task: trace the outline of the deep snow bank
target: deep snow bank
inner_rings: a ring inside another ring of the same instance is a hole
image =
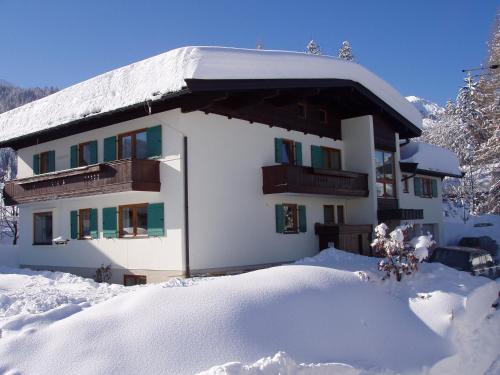
[[[483,342],[469,332],[480,331],[498,286],[484,278],[473,277],[436,264],[423,264],[419,273],[398,283],[394,281],[382,282],[375,266],[376,260],[329,249],[313,258],[305,259],[299,263],[191,284],[179,282],[182,287],[173,287],[175,283],[146,286],[121,295],[38,329],[31,329],[0,339],[0,373],[19,370],[23,374],[93,374],[97,373],[114,374],[191,374],[225,364],[213,373],[244,374],[268,374],[283,364],[291,365],[289,373],[322,374],[334,369],[341,373],[422,372],[438,363],[445,369],[460,365],[462,343],[469,343],[468,348],[477,353],[472,342]],[[494,359],[489,351],[485,357],[476,356],[473,369],[490,368]],[[498,353],[498,343],[489,343],[494,353]],[[266,358],[284,350],[289,355]],[[494,321],[489,328],[494,333],[498,327]],[[259,368],[272,369],[267,372],[258,372]]]

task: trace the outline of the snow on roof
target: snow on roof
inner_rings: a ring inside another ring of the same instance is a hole
[[[317,56],[298,52],[254,50],[218,47],[182,47],[108,72],[62,90],[54,94],[4,113],[0,115],[0,140],[4,141],[41,131],[77,120],[101,114],[150,100],[160,99],[162,95],[179,91],[186,86],[186,79],[343,79],[355,81],[367,88],[420,129],[422,120],[418,110],[390,85],[359,64],[325,56]]]
[[[453,176],[461,176],[462,174],[457,155],[450,150],[440,147],[424,143],[416,142],[411,142],[400,147],[401,162],[414,163],[418,163],[417,169],[420,170],[438,173]]]

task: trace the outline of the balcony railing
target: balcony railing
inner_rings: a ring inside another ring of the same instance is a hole
[[[369,193],[368,184],[368,174],[336,170],[320,169],[311,167],[284,165],[276,165],[272,166],[267,166],[262,168],[263,176],[263,194],[285,193],[318,194],[341,196],[367,197]]]
[[[110,162],[82,167],[23,178],[6,182],[4,188],[4,195],[6,204],[11,205],[56,199],[89,196],[93,195],[129,191],[147,191],[160,192],[160,185],[159,161],[153,160],[119,160]]]

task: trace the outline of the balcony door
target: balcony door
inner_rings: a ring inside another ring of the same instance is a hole
[[[145,129],[139,130],[119,135],[118,137],[118,141],[119,159],[147,159],[148,157],[147,130]]]

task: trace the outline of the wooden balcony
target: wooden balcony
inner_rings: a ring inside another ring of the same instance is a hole
[[[145,191],[160,192],[160,185],[159,161],[153,160],[120,160],[55,172],[5,182],[4,191],[6,205],[12,205],[57,199],[88,196],[111,193],[130,191]]]
[[[325,224],[315,223],[315,234],[319,236],[319,240],[320,250],[326,249],[333,244],[338,249],[339,249],[364,255],[372,256],[373,254],[370,245],[372,233],[372,225],[358,225],[336,224]]]
[[[338,170],[320,169],[311,167],[283,165],[275,165],[262,167],[263,177],[263,194],[285,193],[316,194],[339,196],[367,197],[369,193],[368,184],[368,175],[366,174]]]

